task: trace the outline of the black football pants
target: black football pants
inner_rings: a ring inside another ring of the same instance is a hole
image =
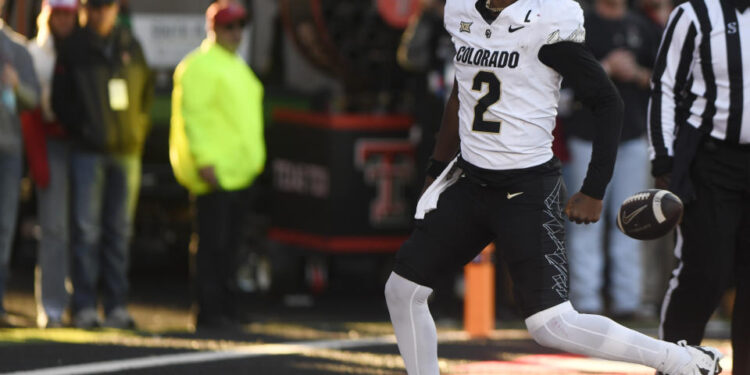
[[[750,375],[750,150],[728,145],[709,139],[698,150],[691,169],[691,177],[696,193],[696,199],[686,205],[684,216],[678,235],[675,253],[680,262],[674,271],[670,286],[665,296],[660,333],[661,338],[674,342],[684,339],[691,345],[700,345],[708,320],[719,304],[724,292],[733,285],[737,288],[732,324],[732,342],[734,353],[734,375]]]
[[[417,220],[412,234],[397,253],[394,272],[411,281],[435,289],[445,277],[453,275],[476,256],[488,244],[494,240],[500,251],[500,259],[507,264],[514,287],[514,293],[524,316],[527,317],[568,300],[568,266],[564,243],[564,220],[562,216],[563,199],[566,193],[556,158],[542,165],[526,169],[492,172],[495,182],[481,180],[464,169],[464,175],[441,194],[436,209],[426,214],[423,220]]]

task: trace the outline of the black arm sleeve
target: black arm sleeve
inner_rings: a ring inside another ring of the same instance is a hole
[[[598,122],[593,142],[592,158],[588,168],[587,174],[580,191],[588,196],[598,199],[602,199],[613,173],[622,126],[624,106],[623,102],[617,90],[599,63],[582,43],[571,42],[561,42],[544,46],[540,49],[538,57],[541,62],[560,73],[574,90],[577,98],[589,108]]]

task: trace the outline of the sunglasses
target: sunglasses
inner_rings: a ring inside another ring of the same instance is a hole
[[[220,25],[216,26],[225,30],[232,31],[239,29],[240,30],[244,29],[247,23],[244,21],[236,21],[238,22],[234,22],[226,24]]]
[[[97,10],[107,8],[113,7],[116,3],[112,2],[114,3],[102,3],[92,4],[88,4],[87,7],[93,10]]]

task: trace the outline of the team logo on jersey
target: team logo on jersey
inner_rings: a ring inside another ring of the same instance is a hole
[[[486,38],[491,38],[492,33],[491,30],[492,29],[486,29],[486,30],[485,34]]]
[[[461,21],[460,24],[460,32],[462,32],[471,33],[471,32],[470,28],[473,23],[474,22],[465,22]]]

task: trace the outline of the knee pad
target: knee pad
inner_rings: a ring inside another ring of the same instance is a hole
[[[568,301],[534,314],[525,320],[527,328],[533,339],[539,344],[546,347],[560,348],[562,343],[568,339],[566,322],[575,321],[576,317],[580,313],[576,312],[569,301]]]
[[[392,272],[385,286],[385,296],[389,308],[396,308],[416,304],[426,304],[430,294],[432,293],[432,289],[428,287],[417,284],[397,274]]]
[[[599,315],[582,314],[576,311],[568,301],[533,315],[525,320],[529,332],[536,342],[541,345],[566,351],[579,352],[582,346],[590,348],[601,348],[607,346],[608,335],[614,334],[618,325],[610,319]],[[618,332],[624,336],[629,336],[627,332]]]

